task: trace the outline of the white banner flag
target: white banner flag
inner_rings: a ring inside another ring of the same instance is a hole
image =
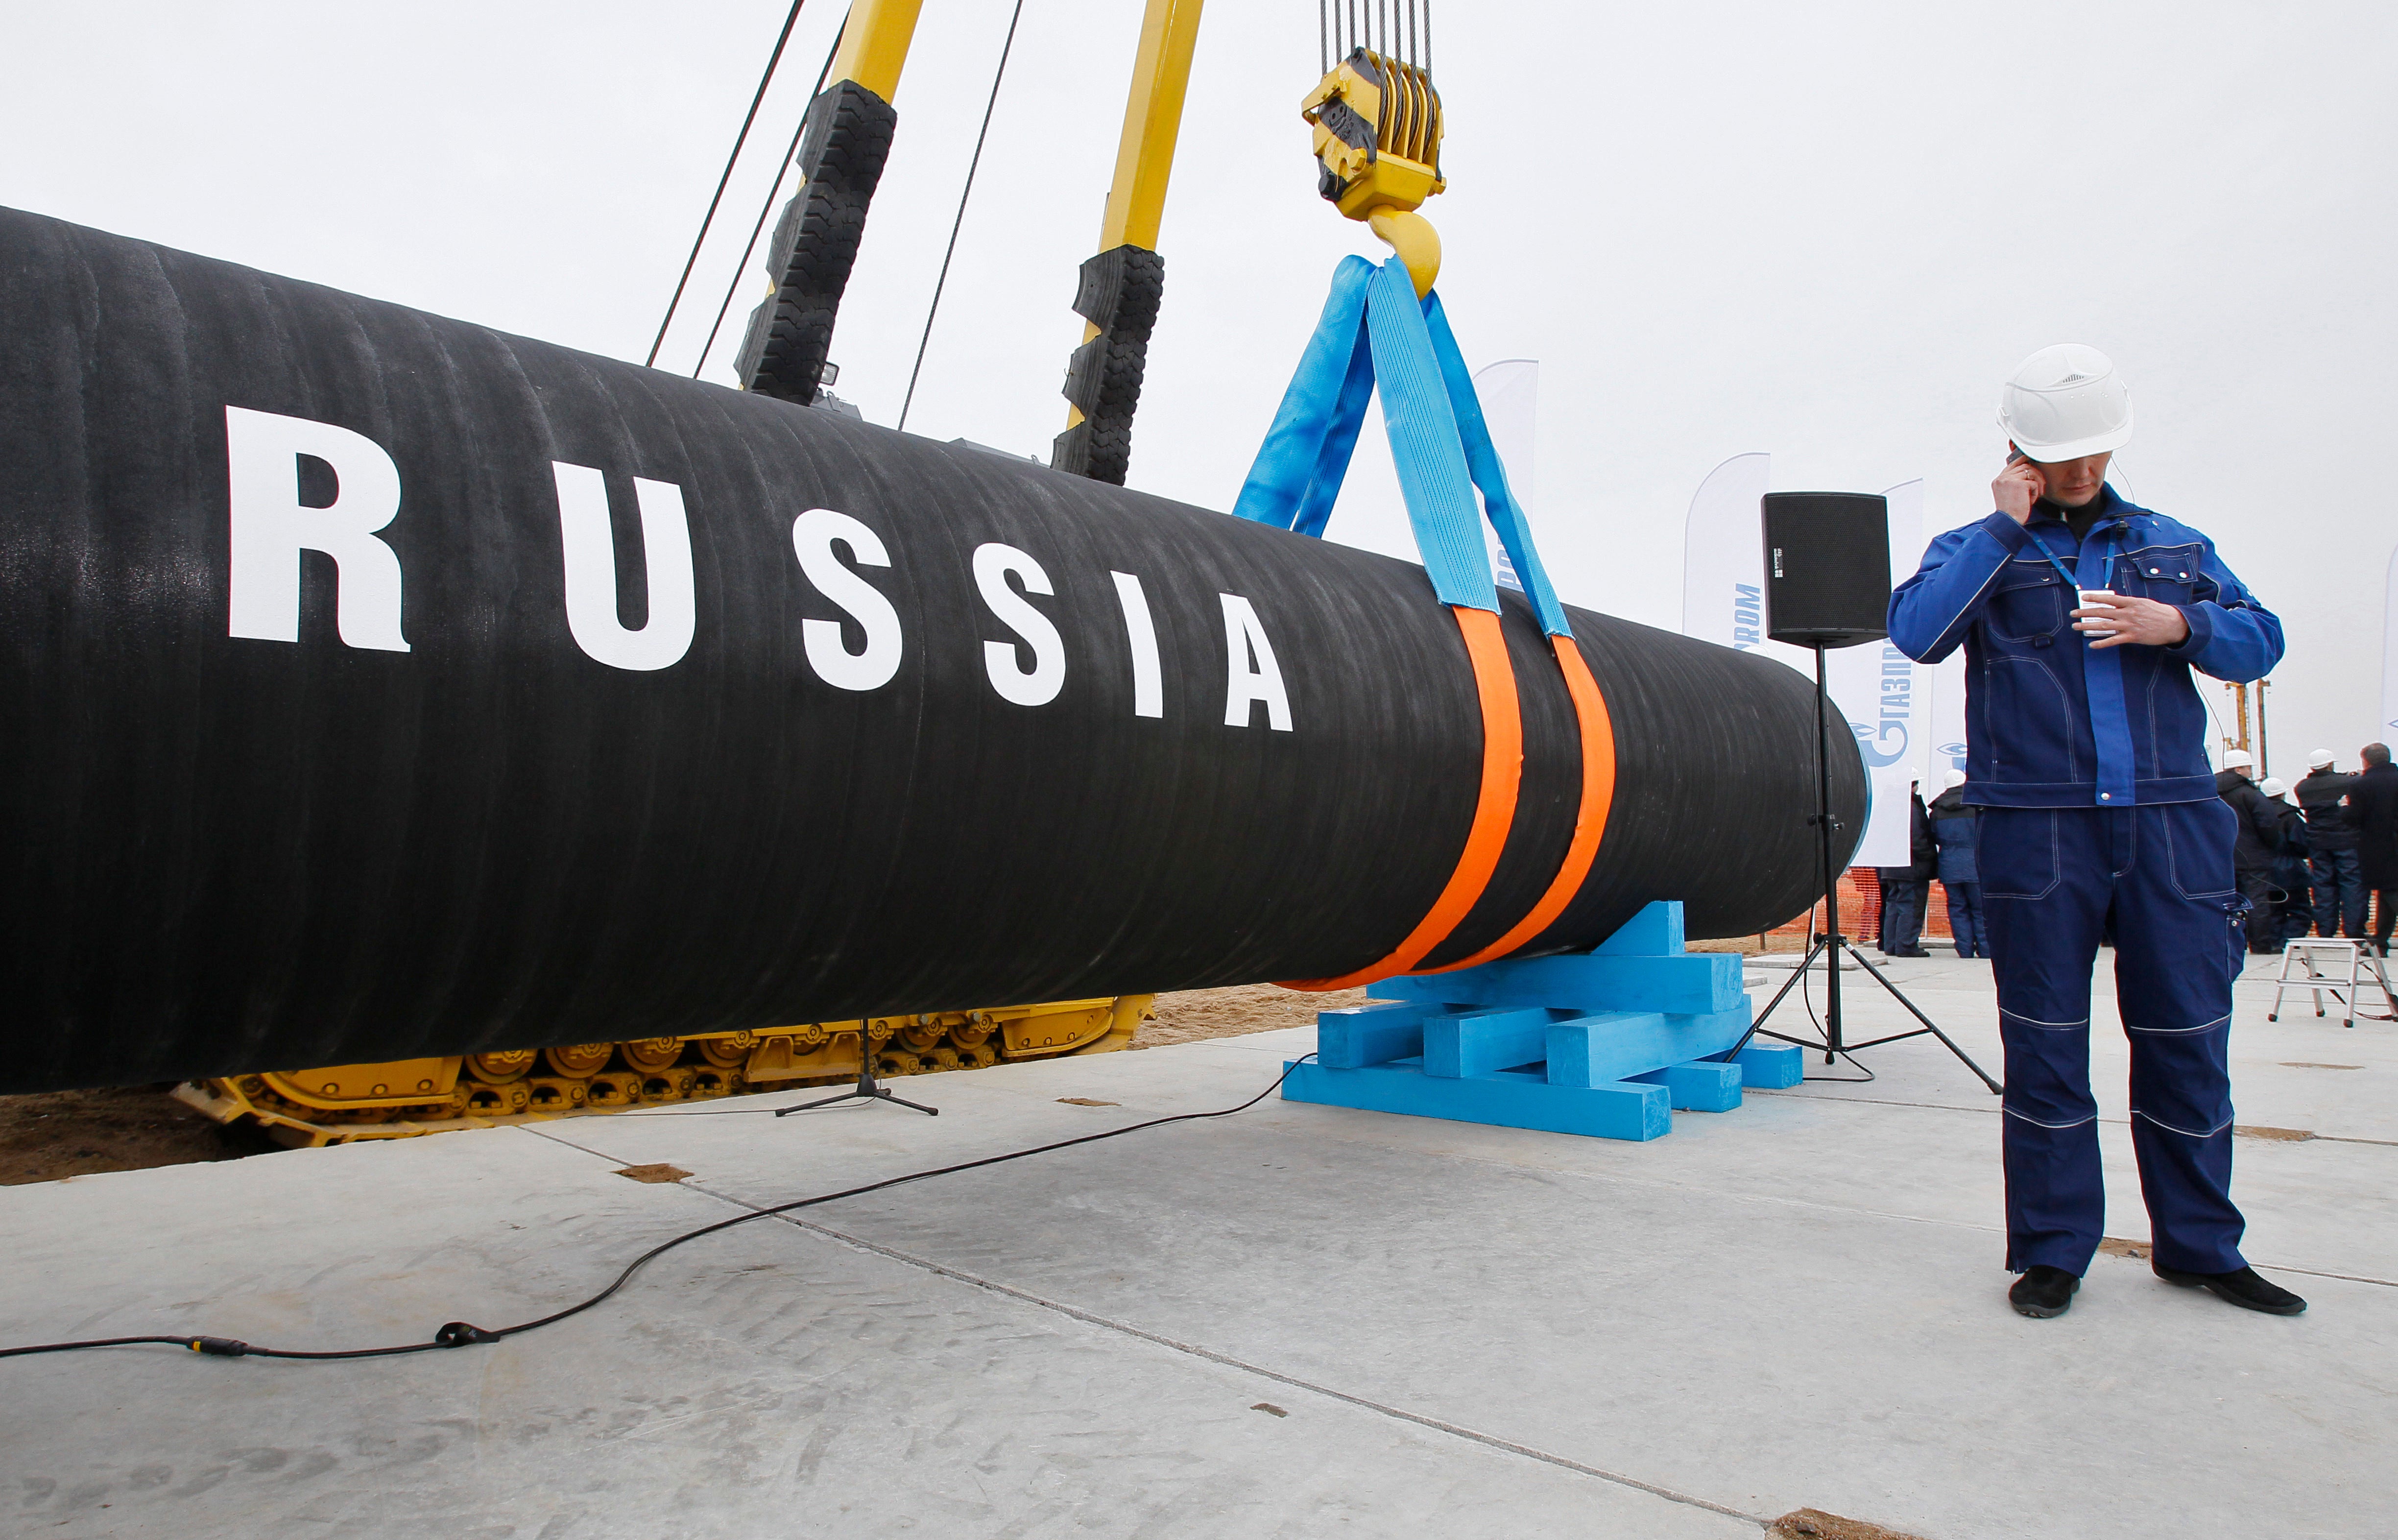
[[[1486,366],[1473,376],[1475,389],[1495,449],[1504,469],[1509,489],[1529,522],[1536,506],[1536,430],[1539,366],[1537,360],[1507,358]],[[1492,526],[1485,520],[1482,527],[1495,578],[1500,587],[1522,590],[1521,583]]]
[[[1966,726],[1966,672],[1962,647],[1937,665],[1919,669],[1919,677],[1926,680],[1930,709],[1927,763],[1934,779],[1952,769],[1960,772],[1967,770]]]
[[[1963,772],[1967,769],[1966,722],[1966,666],[1961,646],[1937,665],[1919,666],[1917,674],[1927,707],[1923,761],[1928,802],[1948,770]],[[1893,548],[1894,582],[1903,583],[1920,568],[1923,550],[1936,532],[1919,527],[1915,547],[1904,555]]]
[[[1923,671],[1887,640],[1832,651],[1827,655],[1826,670],[1831,696],[1854,736],[1867,770],[1870,796],[1867,827],[1851,863],[1881,867],[1906,866],[1911,861],[1911,787],[1927,778],[1926,801],[1938,793],[1937,772],[1927,773],[1928,703],[1919,683]],[[1891,586],[1916,570],[1920,546],[1922,483],[1919,479],[1887,492]]]
[[[2384,657],[2382,669],[2379,726],[2377,732],[2378,740],[2387,744],[2398,742],[2398,548],[2393,548],[2388,568],[2386,583]]]
[[[1761,499],[1769,486],[1770,457],[1761,452],[1732,456],[1712,470],[1694,494],[1686,521],[1685,578],[1681,631],[1686,635],[1775,658],[1812,679],[1813,662],[1808,650],[1766,641]]]

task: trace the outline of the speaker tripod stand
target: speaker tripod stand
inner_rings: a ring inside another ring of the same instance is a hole
[[[874,1074],[874,1045],[862,1021],[859,1034],[861,1064],[857,1080],[851,1089],[827,1098],[775,1110],[774,1115],[778,1117],[855,1101],[865,1105],[880,1101],[935,1116],[938,1116],[938,1109],[914,1102],[899,1097],[878,1083]]]
[[[1933,1035],[1996,1095],[2002,1087],[1841,933],[1832,841],[1838,826],[1830,812],[1825,643],[1811,642],[1815,661],[1819,807],[1810,822],[1816,830],[1827,925],[1786,981],[1757,1017],[1732,1051],[1734,1055],[1758,1034],[1806,1048],[1822,1050],[1826,1067],[1842,1058],[1866,1073],[1860,1076],[1809,1076],[1853,1083],[1873,1078],[1872,1072],[1852,1057],[1855,1052],[1921,1035]],[[1857,1043],[1845,1041],[1839,965],[1844,952],[1921,1024],[1917,1028]],[[1794,989],[1800,986],[1818,956],[1824,958],[1826,999],[1820,1039],[1802,1038],[1765,1030],[1763,1024]]]

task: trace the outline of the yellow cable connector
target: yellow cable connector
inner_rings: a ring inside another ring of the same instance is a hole
[[[1440,264],[1440,243],[1435,230],[1416,211],[1426,198],[1446,190],[1437,159],[1444,128],[1440,100],[1426,70],[1359,47],[1327,74],[1301,103],[1301,116],[1314,128],[1313,147],[1319,163],[1319,192],[1347,218],[1365,223],[1404,260],[1420,298],[1430,293]]]

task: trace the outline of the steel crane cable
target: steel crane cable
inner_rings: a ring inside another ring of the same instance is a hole
[[[683,293],[735,165],[805,1],[793,0],[715,189],[681,275],[644,363],[653,367]]]
[[[786,176],[793,164],[807,125],[807,115],[820,92],[845,34],[846,20],[842,30],[837,32],[810,92],[792,137],[765,197],[738,263],[735,266],[690,377],[698,378],[718,336],[766,221],[774,209]],[[743,380],[740,385],[746,389],[749,382]]]
[[[1360,47],[1430,73],[1432,66],[1432,0],[1319,0],[1319,68],[1328,73]]]
[[[1016,0],[958,206],[928,312],[896,429],[904,429],[970,196],[1022,11],[1024,0]]]

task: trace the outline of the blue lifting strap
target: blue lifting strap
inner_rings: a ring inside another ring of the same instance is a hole
[[[1570,637],[1570,628],[1537,555],[1522,509],[1513,497],[1465,366],[1436,294],[1419,303],[1403,263],[1394,257],[1379,267],[1353,255],[1337,268],[1329,298],[1233,511],[1237,516],[1310,535],[1321,535],[1348,467],[1369,398],[1379,385],[1394,461],[1420,554],[1440,601],[1498,613],[1500,605],[1480,523],[1486,512],[1546,634]]]

